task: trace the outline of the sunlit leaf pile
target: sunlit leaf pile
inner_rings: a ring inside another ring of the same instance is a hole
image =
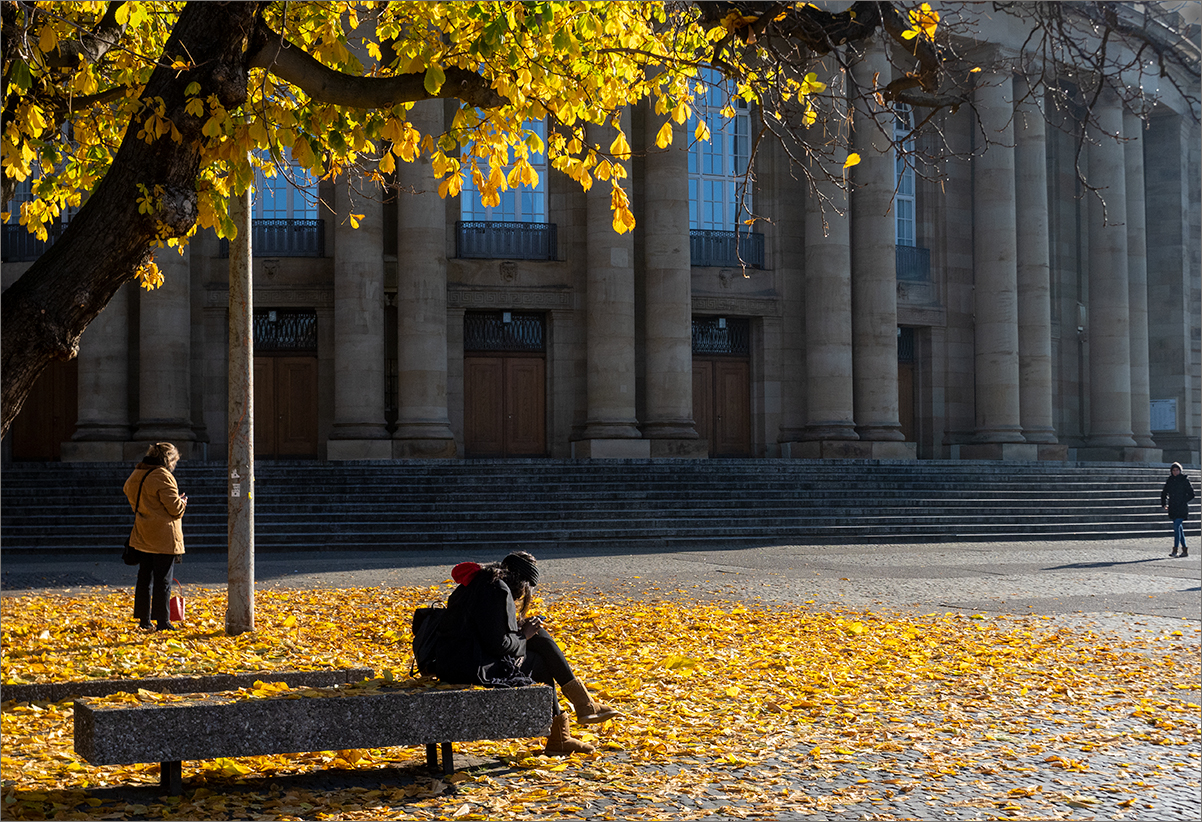
[[[579,674],[599,698],[625,712],[625,719],[574,730],[598,752],[562,760],[541,756],[542,739],[457,744],[462,769],[444,780],[422,769],[424,749],[396,748],[185,762],[185,795],[134,804],[97,788],[158,784],[158,764],[93,767],[73,754],[72,703],[3,703],[3,818],[370,819],[771,816],[784,812],[833,813],[857,803],[909,800],[914,818],[921,818],[946,777],[969,774],[980,781],[982,818],[1055,818],[1092,808],[1108,818],[1156,807],[1150,770],[1168,780],[1198,780],[1198,708],[1180,698],[1200,681],[1196,623],[1130,640],[1100,635],[1034,616],[875,613],[699,601],[687,592],[658,592],[658,600],[585,591],[555,597],[538,603]],[[192,590],[181,631],[149,634],[137,630],[127,590],[4,598],[2,682],[19,683],[368,666],[396,683],[409,678],[411,609],[446,597],[447,587],[258,592],[255,633],[224,636],[224,591]],[[1099,752],[1130,757],[1131,779],[1100,792],[1083,792],[1073,781]],[[304,697],[305,689],[263,685],[222,695],[237,699]],[[338,773],[366,777],[369,785],[322,789],[285,776],[303,774],[319,780]],[[1057,773],[1061,791],[1023,778],[1036,771]],[[136,690],[113,702],[175,699]],[[1133,747],[1158,750],[1154,766],[1127,753]],[[855,771],[863,776],[839,788],[830,780]]]

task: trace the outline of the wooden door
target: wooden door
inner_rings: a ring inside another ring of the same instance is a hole
[[[13,422],[10,432],[13,461],[55,461],[61,459],[61,444],[71,438],[75,431],[78,412],[78,359],[66,361],[52,360],[34,384],[19,414]]]
[[[713,452],[715,456],[751,456],[750,436],[750,363],[745,360],[719,360],[714,363],[714,438]]]
[[[693,362],[692,379],[693,417],[698,436],[706,440],[709,456],[713,455],[714,440],[713,435],[713,362],[694,358]]]
[[[253,432],[254,440],[255,458],[272,459],[276,456],[276,426],[274,357],[254,357],[254,406]]]
[[[317,359],[313,357],[275,357],[277,426],[276,431],[277,454],[283,458],[316,458],[318,454],[317,367]]]
[[[899,419],[901,430],[906,442],[917,442],[917,434],[915,422],[915,400],[914,393],[915,370],[913,362],[898,362],[898,399]]]
[[[464,422],[465,451],[469,457],[495,457],[546,456],[545,395],[545,359],[540,356],[507,355],[503,356],[464,356],[465,405]]]
[[[724,457],[751,456],[750,371],[750,360],[738,358],[695,358],[693,362],[693,412],[698,434],[708,440],[710,456]]]
[[[309,356],[255,357],[255,453],[257,458],[272,459],[315,459],[318,455],[317,358]]]
[[[545,417],[545,360],[541,357],[520,357],[513,356],[504,358],[505,426],[505,456],[544,456],[546,452]]]
[[[495,457],[504,455],[504,414],[503,357],[490,357],[464,356],[465,405],[464,424],[465,450],[468,456],[490,456]]]

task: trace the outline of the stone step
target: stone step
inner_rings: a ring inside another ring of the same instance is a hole
[[[476,545],[641,545],[794,542],[1041,538],[1073,539],[1165,533],[1168,525],[1157,503],[1167,470],[1164,466],[895,462],[832,463],[772,460],[701,461],[635,460],[610,462],[523,460],[499,461],[347,463],[260,463],[256,468],[256,545],[264,550],[368,548],[378,550]],[[120,489],[131,467],[126,463],[75,465],[18,463],[4,468],[4,506],[0,518],[6,551],[116,552],[130,530],[131,513]],[[176,475],[191,502],[184,529],[189,551],[226,550],[225,464],[184,463]]]

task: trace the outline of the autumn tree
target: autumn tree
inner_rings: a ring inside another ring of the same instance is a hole
[[[820,96],[849,93],[837,83],[862,47],[875,39],[888,43],[897,74],[851,92],[934,111],[970,102],[977,62],[969,47],[981,14],[1007,14],[1027,27],[1033,52],[1080,67],[1081,82],[1038,89],[1078,107],[1105,84],[1127,89],[1123,71],[1158,72],[1176,83],[1180,57],[1103,3],[940,4],[938,11],[923,3],[350,2],[337,4],[310,2],[3,2],[3,200],[9,203],[18,183],[29,182],[32,198],[21,206],[20,222],[41,238],[66,209],[77,209],[63,235],[3,294],[0,363],[2,367],[2,433],[6,433],[35,380],[50,360],[74,357],[82,332],[122,285],[137,279],[152,288],[162,279],[152,260],[156,249],[183,245],[200,229],[231,236],[227,198],[251,186],[257,166],[271,175],[286,157],[320,177],[358,172],[382,184],[397,163],[428,157],[441,181],[440,195],[455,196],[469,175],[488,203],[507,188],[535,182],[530,154],[545,151],[549,165],[587,187],[609,185],[616,232],[634,228],[621,160],[631,152],[621,113],[644,99],[680,124],[688,119],[700,69],[714,69],[726,78],[728,93],[755,106],[759,138],[779,138],[802,170],[807,153],[826,152],[848,157],[845,139],[813,140],[811,128],[832,107],[819,105]],[[463,102],[444,134],[421,134],[406,118],[414,102],[449,97]],[[588,141],[587,123],[612,124],[618,136],[607,146]],[[546,143],[523,124],[544,117],[548,124]],[[667,127],[656,141],[662,149],[673,139]],[[709,138],[702,122],[691,138]]]

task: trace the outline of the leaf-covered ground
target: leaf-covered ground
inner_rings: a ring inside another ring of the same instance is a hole
[[[423,769],[424,750],[399,748],[186,762],[183,797],[159,796],[157,765],[94,767],[73,755],[72,703],[2,705],[2,816],[7,819],[336,819],[721,818],[819,814],[823,818],[1183,818],[1179,796],[1198,794],[1200,726],[1197,706],[1180,699],[1200,678],[1197,624],[1134,639],[1103,635],[1033,616],[841,612],[697,601],[680,592],[657,600],[581,591],[538,604],[580,675],[600,698],[627,713],[623,720],[576,731],[599,747],[594,755],[558,760],[540,756],[542,739],[456,745],[457,761],[468,764],[445,782]],[[450,587],[258,592],[254,634],[224,636],[225,591],[192,590],[187,621],[178,632],[146,634],[135,628],[128,589],[6,598],[2,600],[3,683],[366,666],[404,679],[410,664],[408,620],[414,606],[444,598]]]

